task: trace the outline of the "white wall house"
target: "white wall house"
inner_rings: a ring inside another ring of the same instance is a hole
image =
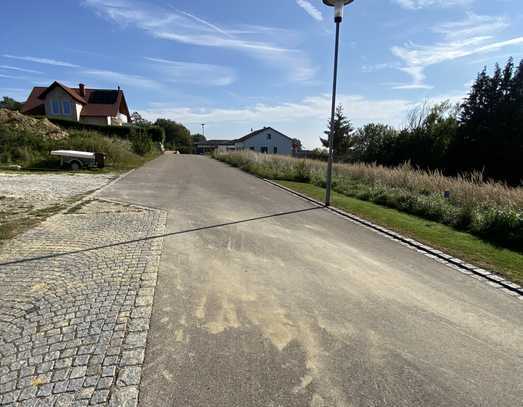
[[[299,142],[270,127],[266,127],[262,129],[254,131],[243,137],[235,141],[236,150],[251,150],[260,153],[287,155],[293,155],[300,147]]]
[[[54,82],[48,87],[35,87],[22,108],[22,113],[32,115],[44,115],[50,117],[61,118],[89,124],[112,126],[121,126],[131,121],[123,91],[119,87],[115,90],[103,89],[88,89],[81,83],[78,88],[68,87],[58,82]]]

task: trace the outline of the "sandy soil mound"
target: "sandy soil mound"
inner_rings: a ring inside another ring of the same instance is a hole
[[[18,112],[5,109],[0,109],[0,125],[5,125],[18,130],[26,131],[54,140],[59,140],[69,137],[68,133],[52,123],[47,118],[40,119],[24,115]]]

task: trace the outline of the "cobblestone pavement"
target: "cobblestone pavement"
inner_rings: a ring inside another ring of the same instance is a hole
[[[0,406],[76,406],[95,405],[136,406],[162,243],[162,238],[141,240],[164,232],[166,213],[157,210],[133,207],[106,201],[90,201],[70,213],[55,216],[4,245],[0,258]]]

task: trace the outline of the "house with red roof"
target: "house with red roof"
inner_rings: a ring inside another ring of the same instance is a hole
[[[67,119],[88,124],[115,126],[121,126],[131,121],[129,111],[124,94],[119,86],[117,90],[99,89],[91,89],[82,84],[77,88],[70,88],[56,81],[48,87],[34,87],[31,93],[22,108],[22,113],[29,115],[36,115]]]

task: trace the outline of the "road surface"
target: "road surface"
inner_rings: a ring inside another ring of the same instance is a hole
[[[240,171],[205,157],[165,155],[135,172],[104,192],[103,197],[167,210],[167,225],[140,392],[140,406],[275,406],[518,406],[523,398],[523,303],[519,300],[388,239]]]

